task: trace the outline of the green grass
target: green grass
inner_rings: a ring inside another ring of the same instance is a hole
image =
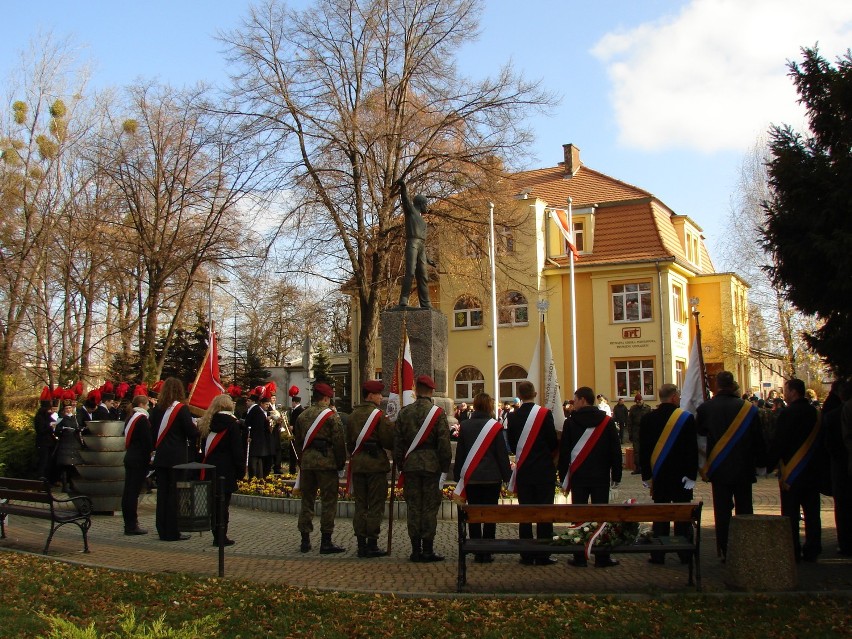
[[[145,635],[218,638],[293,637],[376,638],[387,637],[457,638],[492,637],[595,638],[703,637],[770,638],[793,637],[848,637],[850,633],[850,598],[842,596],[717,596],[683,595],[669,598],[625,599],[602,597],[437,598],[422,599],[321,592],[276,585],[178,575],[140,574],[74,566],[40,557],[0,551],[0,637],[126,637],[118,631],[129,610],[134,612],[139,627],[151,628],[163,616],[166,628],[185,628],[181,633]],[[48,616],[58,617],[80,629],[93,625],[93,632],[77,635],[50,627]],[[202,635],[186,631],[192,622],[208,616],[219,620]]]

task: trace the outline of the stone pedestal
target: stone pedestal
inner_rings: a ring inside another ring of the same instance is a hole
[[[797,582],[797,572],[790,526],[788,518],[784,516],[764,515],[738,515],[731,518],[728,540],[728,549],[726,559],[725,584],[731,589],[750,591],[782,591],[795,589]]]
[[[409,340],[415,377],[424,374],[431,376],[436,383],[435,398],[448,398],[448,369],[447,356],[448,320],[444,314],[432,308],[405,307],[391,309],[382,313],[381,320],[382,352],[382,363],[383,377],[386,383],[386,393],[390,390],[390,381],[399,352],[402,336],[403,320]],[[447,407],[436,401],[445,411]]]

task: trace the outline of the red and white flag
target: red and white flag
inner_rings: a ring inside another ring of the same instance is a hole
[[[403,329],[402,343],[403,341],[402,358],[397,360],[392,380],[388,398],[386,415],[391,422],[395,422],[401,409],[415,401],[415,388],[414,371],[409,340],[405,329]]]
[[[208,349],[191,389],[187,403],[190,407],[202,412],[206,410],[217,395],[227,393],[220,380],[220,373],[218,349],[216,335],[211,321],[209,333],[209,342]]]
[[[568,249],[573,253],[575,259],[579,259],[579,254],[576,248],[573,235],[573,230],[570,225],[568,213],[564,210],[560,209],[553,209],[551,212],[551,216],[558,228],[566,240]]]

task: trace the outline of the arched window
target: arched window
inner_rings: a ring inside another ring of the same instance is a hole
[[[455,378],[455,400],[471,402],[476,395],[485,390],[485,384],[484,377],[481,371],[475,367],[469,366],[461,369],[457,374]]]
[[[517,384],[527,380],[528,373],[523,367],[516,365],[509,365],[500,372],[499,379],[499,383],[500,401],[508,401],[517,396]]]
[[[454,309],[454,316],[453,325],[454,329],[462,329],[481,328],[483,320],[481,303],[477,298],[467,295],[463,295],[455,302]]]
[[[526,297],[521,293],[517,291],[509,291],[501,298],[498,311],[499,319],[498,326],[524,326],[528,325],[528,302]]]

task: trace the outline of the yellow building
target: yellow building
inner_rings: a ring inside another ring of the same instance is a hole
[[[567,210],[571,198],[575,244],[574,282],[576,306],[577,386],[588,386],[612,400],[641,393],[646,400],[654,401],[660,383],[682,384],[694,330],[689,299],[698,297],[705,365],[713,390],[715,374],[724,369],[732,371],[738,380],[748,380],[747,284],[733,273],[716,273],[703,241],[702,229],[686,215],[677,215],[651,193],[588,168],[581,162],[579,149],[569,143],[563,147],[565,160],[554,167],[523,172],[511,175],[516,207],[507,218],[522,221],[520,227],[498,229],[497,322],[497,367],[502,401],[517,395],[516,383],[539,374],[528,370],[540,335],[539,304],[546,303],[545,324],[553,351],[557,376],[565,399],[573,394],[570,260],[566,241],[551,217],[553,209]],[[476,251],[455,261],[453,275],[443,274],[432,288],[434,306],[448,315],[448,395],[458,401],[469,401],[477,391],[495,389],[490,282],[478,276],[488,256]],[[444,238],[440,250],[465,250]],[[472,276],[463,276],[468,267]]]

